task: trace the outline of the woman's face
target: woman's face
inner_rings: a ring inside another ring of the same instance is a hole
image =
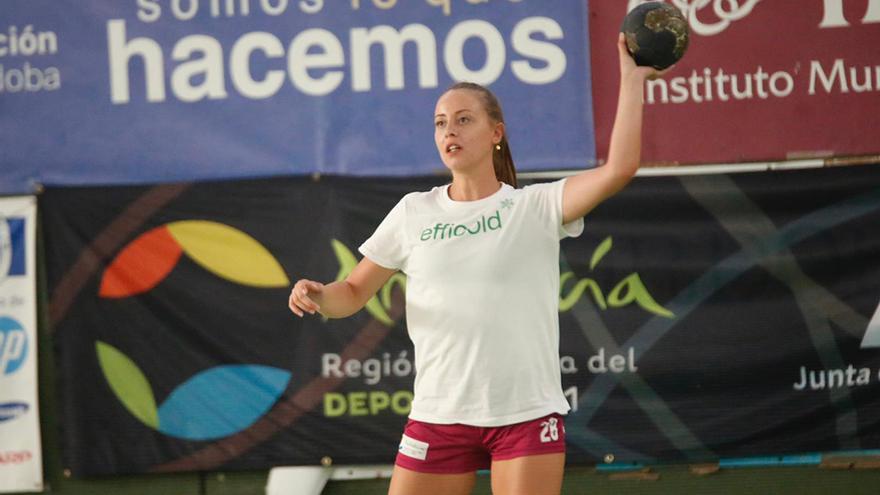
[[[485,109],[477,92],[465,89],[447,91],[439,99],[436,106],[434,119],[435,131],[435,143],[444,164],[453,172],[469,171],[481,166],[487,166],[493,171],[492,155],[494,146],[501,141],[503,134],[503,124],[493,121]]]

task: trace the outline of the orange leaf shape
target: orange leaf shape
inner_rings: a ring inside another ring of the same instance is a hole
[[[149,231],[141,235],[125,247],[116,257],[104,273],[98,295],[105,298],[121,298],[128,297],[149,291],[165,278],[177,263],[182,253],[182,248],[171,235],[166,226],[162,226]]]

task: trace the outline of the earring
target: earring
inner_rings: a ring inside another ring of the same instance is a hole
[[[501,146],[500,144],[496,144],[495,147],[495,149],[499,151],[501,150]]]

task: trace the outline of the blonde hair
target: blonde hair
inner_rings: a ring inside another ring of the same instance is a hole
[[[516,171],[505,131],[499,144],[501,148],[493,150],[493,165],[496,177],[500,181],[508,184],[516,188],[517,186]],[[450,91],[463,89],[473,91],[479,94],[485,109],[490,118],[499,123],[504,123],[503,113],[499,102],[497,98],[490,90],[483,86],[472,82],[459,82],[449,87],[444,94]]]

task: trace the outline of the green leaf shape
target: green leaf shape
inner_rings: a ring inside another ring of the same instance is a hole
[[[133,415],[147,426],[159,430],[159,418],[154,396],[150,384],[144,375],[133,361],[119,350],[105,342],[96,341],[96,350],[101,368],[108,383],[116,396],[129,411]]]
[[[398,285],[405,293],[406,289],[407,279],[404,273],[398,272],[391,276],[391,277],[381,289],[381,302],[384,307],[390,309],[392,305],[391,296],[391,292],[394,286]]]
[[[352,252],[341,242],[335,239],[331,239],[331,244],[340,266],[340,269],[335,280],[340,281],[345,280],[349,274],[353,271],[358,262]],[[365,309],[376,319],[387,326],[393,326],[394,322],[388,315],[378,298],[375,294],[365,305]]]
[[[611,250],[612,246],[612,238],[609,236],[604,239],[602,243],[597,247],[592,256],[590,263],[590,269],[593,270],[598,264],[605,255]]]

